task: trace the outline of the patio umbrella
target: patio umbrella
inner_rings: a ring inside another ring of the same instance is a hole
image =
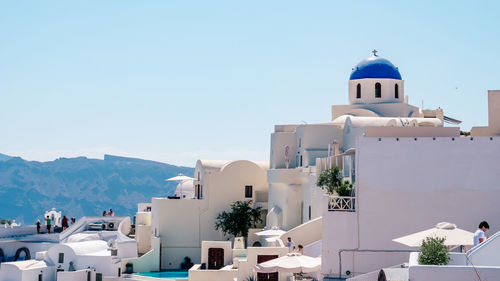
[[[165,180],[166,181],[174,181],[178,182],[179,185],[181,185],[180,187],[181,197],[183,193],[182,189],[182,186],[181,184],[186,181],[190,180],[194,180],[194,178],[186,176],[181,173],[179,173],[178,176],[173,177]]]
[[[280,236],[285,233],[287,232],[274,227],[271,229],[265,230],[255,233],[256,235],[261,236]]]
[[[181,182],[188,180],[194,180],[194,178],[186,176],[181,173],[179,173],[178,176],[173,177],[165,180],[166,181],[176,181],[180,183]]]
[[[465,230],[460,229],[454,224],[446,222],[441,222],[436,225],[436,227],[426,230],[391,240],[411,247],[417,247],[421,246],[422,242],[428,237],[440,237],[445,238],[444,244],[448,246],[469,245],[473,245],[473,233]]]
[[[321,257],[315,258],[308,256],[293,253],[287,255],[255,265],[254,268],[257,272],[262,273],[284,272],[293,273],[307,273],[316,272],[320,270],[321,266]]]

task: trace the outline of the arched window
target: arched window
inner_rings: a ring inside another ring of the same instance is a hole
[[[398,84],[395,84],[395,98],[398,99],[399,99],[399,97]]]
[[[357,87],[357,89],[356,98],[360,99],[361,97],[361,86],[358,82]]]
[[[381,98],[381,84],[377,82],[375,85],[375,98]]]

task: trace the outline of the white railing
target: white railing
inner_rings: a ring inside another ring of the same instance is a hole
[[[328,201],[328,211],[337,211],[354,212],[355,210],[355,197],[339,196],[329,196]]]

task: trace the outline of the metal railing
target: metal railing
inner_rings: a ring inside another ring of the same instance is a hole
[[[355,197],[341,196],[329,196],[328,203],[328,211],[335,211],[354,212],[355,210]]]

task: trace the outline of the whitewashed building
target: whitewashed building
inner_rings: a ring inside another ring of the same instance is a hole
[[[56,238],[57,242],[52,242],[46,247],[42,247],[43,251],[38,251],[26,260],[20,261],[4,262],[0,264],[0,281],[29,281],[33,280],[46,281],[61,281],[84,280],[96,281],[117,278],[121,276],[125,269],[125,261],[138,258],[137,241],[126,236],[130,233],[130,217],[83,217],[74,224],[60,234],[52,234],[48,237]],[[45,234],[40,235],[33,235],[35,239],[30,242],[26,241],[20,243],[46,245],[42,241]]]
[[[470,230],[474,230],[479,221],[488,220],[494,231],[500,229],[500,206],[495,199],[500,198],[500,164],[497,160],[500,156],[500,113],[500,91],[489,91],[490,123],[488,127],[478,127],[471,130],[472,136],[461,136],[459,127],[445,127],[444,123],[459,124],[458,120],[445,116],[443,109],[424,110],[408,104],[408,97],[404,95],[404,83],[397,67],[385,59],[374,55],[359,63],[352,71],[349,82],[349,105],[332,105],[332,121],[319,124],[277,125],[271,137],[271,159],[268,173],[269,189],[269,202],[268,227],[277,226],[285,230],[294,230],[282,235],[283,239],[290,235],[297,243],[307,244],[312,241],[302,242],[314,233],[308,221],[316,218],[322,221],[322,233],[315,235],[321,240],[322,258],[322,274],[326,277],[349,277],[407,261],[411,249],[393,242],[394,238],[408,234],[442,221],[452,221]],[[343,172],[344,178],[355,184],[351,197],[325,196],[324,191],[316,185],[319,173],[337,164]]]
[[[150,211],[138,212],[137,217],[147,223],[140,223],[136,229],[139,247],[142,253],[150,249],[158,255],[161,251],[160,261],[156,270],[165,269],[179,269],[185,258],[189,257],[194,263],[201,263],[201,247],[202,241],[213,241],[230,239],[219,230],[215,229],[216,218],[218,214],[229,209],[231,204],[237,201],[252,200],[254,205],[262,207],[262,214],[263,222],[261,227],[265,226],[265,218],[267,211],[267,181],[266,172],[269,164],[244,160],[230,161],[198,160],[195,167],[194,180],[181,183],[183,189],[194,189],[194,198],[153,198],[149,206]],[[252,234],[261,229],[253,229],[248,242],[251,246],[258,238]],[[141,263],[141,261],[135,261],[134,268],[136,263]],[[194,185],[189,188],[188,184]]]

